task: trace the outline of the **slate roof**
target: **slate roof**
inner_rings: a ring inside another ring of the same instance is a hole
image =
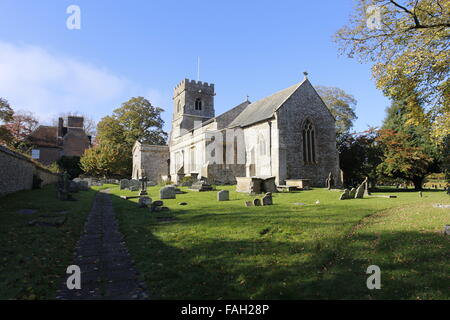
[[[231,128],[241,126],[239,127],[244,127],[265,120],[272,118],[275,111],[306,81],[306,79],[301,82],[267,97],[250,104],[236,117],[229,127]]]

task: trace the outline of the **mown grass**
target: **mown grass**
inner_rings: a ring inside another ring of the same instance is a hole
[[[64,276],[66,269],[72,262],[74,247],[80,236],[87,215],[90,210],[96,191],[92,190],[76,193],[73,197],[78,201],[69,201],[65,202],[57,200],[55,186],[47,186],[41,189],[20,192],[0,198],[0,299],[54,299]],[[29,226],[28,222],[42,215],[51,216],[61,216],[60,211],[68,211],[66,223],[59,227]],[[35,209],[39,211],[30,215],[16,213],[21,209]]]
[[[133,194],[112,187],[113,203],[129,248],[148,286],[152,298],[157,299],[415,299],[446,299],[450,298],[448,286],[450,242],[440,232],[445,224],[450,223],[448,210],[432,208],[432,203],[450,203],[450,198],[442,192],[425,192],[421,199],[416,192],[398,192],[398,199],[372,198],[338,201],[339,193],[322,189],[300,192],[274,194],[274,206],[245,208],[244,201],[254,198],[234,191],[234,187],[217,187],[230,190],[230,202],[216,202],[216,192],[195,193],[189,191],[173,200],[163,200],[172,211],[165,213],[151,213],[146,209],[137,208],[136,200],[123,200],[117,196]],[[366,268],[373,263],[382,269],[382,290],[368,290],[366,286]],[[154,201],[159,198],[158,187],[147,189]],[[188,206],[180,206],[179,202],[187,202]]]

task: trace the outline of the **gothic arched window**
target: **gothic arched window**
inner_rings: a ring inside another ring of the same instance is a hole
[[[302,133],[303,141],[303,159],[305,163],[314,163],[316,162],[315,151],[315,132],[314,127],[311,121],[310,120],[306,120]]]
[[[202,110],[202,102],[200,98],[197,98],[195,102],[195,110]]]

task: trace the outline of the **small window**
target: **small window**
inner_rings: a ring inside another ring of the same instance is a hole
[[[202,102],[200,98],[197,98],[195,102],[195,110],[202,110]]]
[[[32,158],[35,159],[40,159],[40,150],[38,149],[33,149],[32,152]]]
[[[182,102],[178,101],[177,106],[177,112],[180,113],[181,111],[181,103]]]

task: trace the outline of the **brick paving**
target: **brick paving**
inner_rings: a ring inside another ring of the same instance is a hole
[[[71,275],[65,275],[63,283],[56,299],[69,300],[101,299],[114,300],[148,299],[145,284],[140,280],[131,257],[127,249],[122,235],[119,231],[112,204],[111,197],[106,189],[97,193],[94,203],[85,225],[84,231],[77,244],[73,264],[79,266],[81,271],[81,289],[69,290],[66,285],[66,280]]]

